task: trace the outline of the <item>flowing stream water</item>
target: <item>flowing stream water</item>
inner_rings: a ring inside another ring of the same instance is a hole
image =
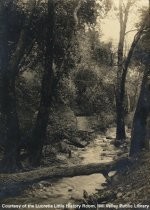
[[[38,183],[33,185],[31,189],[26,190],[23,194],[14,198],[10,198],[6,201],[10,203],[23,204],[65,204],[69,202],[73,203],[77,203],[77,201],[83,198],[83,193],[84,189],[89,195],[95,193],[97,189],[102,189],[102,183],[105,183],[105,178],[100,174],[93,174],[86,176],[77,176],[70,178],[52,179],[44,181]],[[116,155],[116,150],[112,144],[109,144],[111,140],[102,135],[97,135],[97,137],[87,146],[83,149],[78,149],[73,152],[73,157],[77,156],[81,159],[80,164],[98,163],[102,163],[111,161]],[[57,208],[60,209],[62,208]]]

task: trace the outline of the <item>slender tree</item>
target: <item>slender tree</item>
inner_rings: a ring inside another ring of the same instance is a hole
[[[49,0],[47,6],[47,12],[46,17],[44,20],[44,34],[43,38],[42,51],[44,52],[43,57],[43,67],[44,71],[42,80],[41,91],[41,98],[36,121],[31,138],[29,149],[29,158],[30,162],[33,166],[37,166],[40,162],[42,155],[42,151],[44,143],[46,138],[46,134],[49,118],[50,112],[50,108],[52,104],[56,92],[57,86],[64,74],[66,74],[67,65],[66,65],[69,60],[69,53],[71,48],[72,38],[74,36],[77,29],[78,21],[78,10],[80,9],[82,0],[80,0],[75,4],[75,8],[72,15],[73,17],[73,21],[72,28],[69,35],[67,33],[67,46],[63,47],[65,48],[62,58],[56,50],[59,47],[56,42],[59,42],[58,32],[55,34],[58,28],[56,30],[57,24],[56,18],[57,20],[56,13],[56,5],[53,0]],[[54,71],[54,62],[59,68],[56,74]],[[62,34],[60,35],[62,40]],[[66,38],[65,35],[64,33],[64,38]],[[71,19],[70,22],[71,24]]]
[[[126,138],[124,116],[125,113],[124,108],[125,88],[126,79],[128,68],[130,64],[131,59],[135,48],[142,35],[144,30],[146,26],[145,21],[138,30],[134,38],[130,48],[128,54],[126,58],[125,59],[123,55],[124,51],[124,44],[126,32],[127,23],[128,19],[129,12],[132,5],[133,5],[134,1],[128,1],[128,2],[124,11],[123,13],[123,2],[124,1],[120,0],[119,8],[120,32],[120,37],[118,47],[118,65],[117,76],[116,95],[116,109],[117,119],[116,138],[116,143],[122,143],[125,138]],[[146,16],[145,20],[148,18]]]
[[[32,136],[31,142],[29,150],[30,150],[30,158],[31,164],[35,166],[39,164],[41,158],[44,141],[46,137],[46,131],[48,123],[49,115],[50,111],[50,107],[52,100],[53,93],[52,86],[53,88],[54,74],[53,65],[54,53],[53,48],[54,50],[54,37],[55,17],[55,4],[53,0],[49,0],[48,2],[47,9],[47,14],[45,20],[45,31],[44,29],[45,37],[45,41],[43,46],[44,52],[44,57],[43,55],[44,61],[44,71],[42,80],[41,93],[41,97],[40,104],[36,121]]]

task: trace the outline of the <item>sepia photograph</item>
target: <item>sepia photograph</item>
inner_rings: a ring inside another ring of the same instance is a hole
[[[0,0],[0,210],[6,209],[13,210],[105,210],[150,210],[150,0]]]

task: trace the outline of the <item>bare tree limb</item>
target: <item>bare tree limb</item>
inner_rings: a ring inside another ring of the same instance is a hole
[[[133,29],[128,31],[124,34],[126,35],[131,32],[137,31],[139,29]]]
[[[73,15],[74,15],[75,24],[77,27],[79,23],[78,16],[78,12],[81,6],[82,0],[79,0],[77,5],[74,11]]]

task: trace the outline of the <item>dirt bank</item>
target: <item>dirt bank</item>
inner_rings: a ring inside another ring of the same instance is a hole
[[[114,204],[109,209],[141,209],[150,209],[150,153],[145,153],[143,152],[140,156],[139,158],[132,167],[127,169],[119,174],[114,176],[112,179],[111,183],[108,184],[105,188],[106,189],[99,190],[95,195],[91,196],[87,196],[86,200],[89,204],[91,203],[95,203],[104,204],[102,208],[98,208],[101,209],[106,209],[107,204]]]

